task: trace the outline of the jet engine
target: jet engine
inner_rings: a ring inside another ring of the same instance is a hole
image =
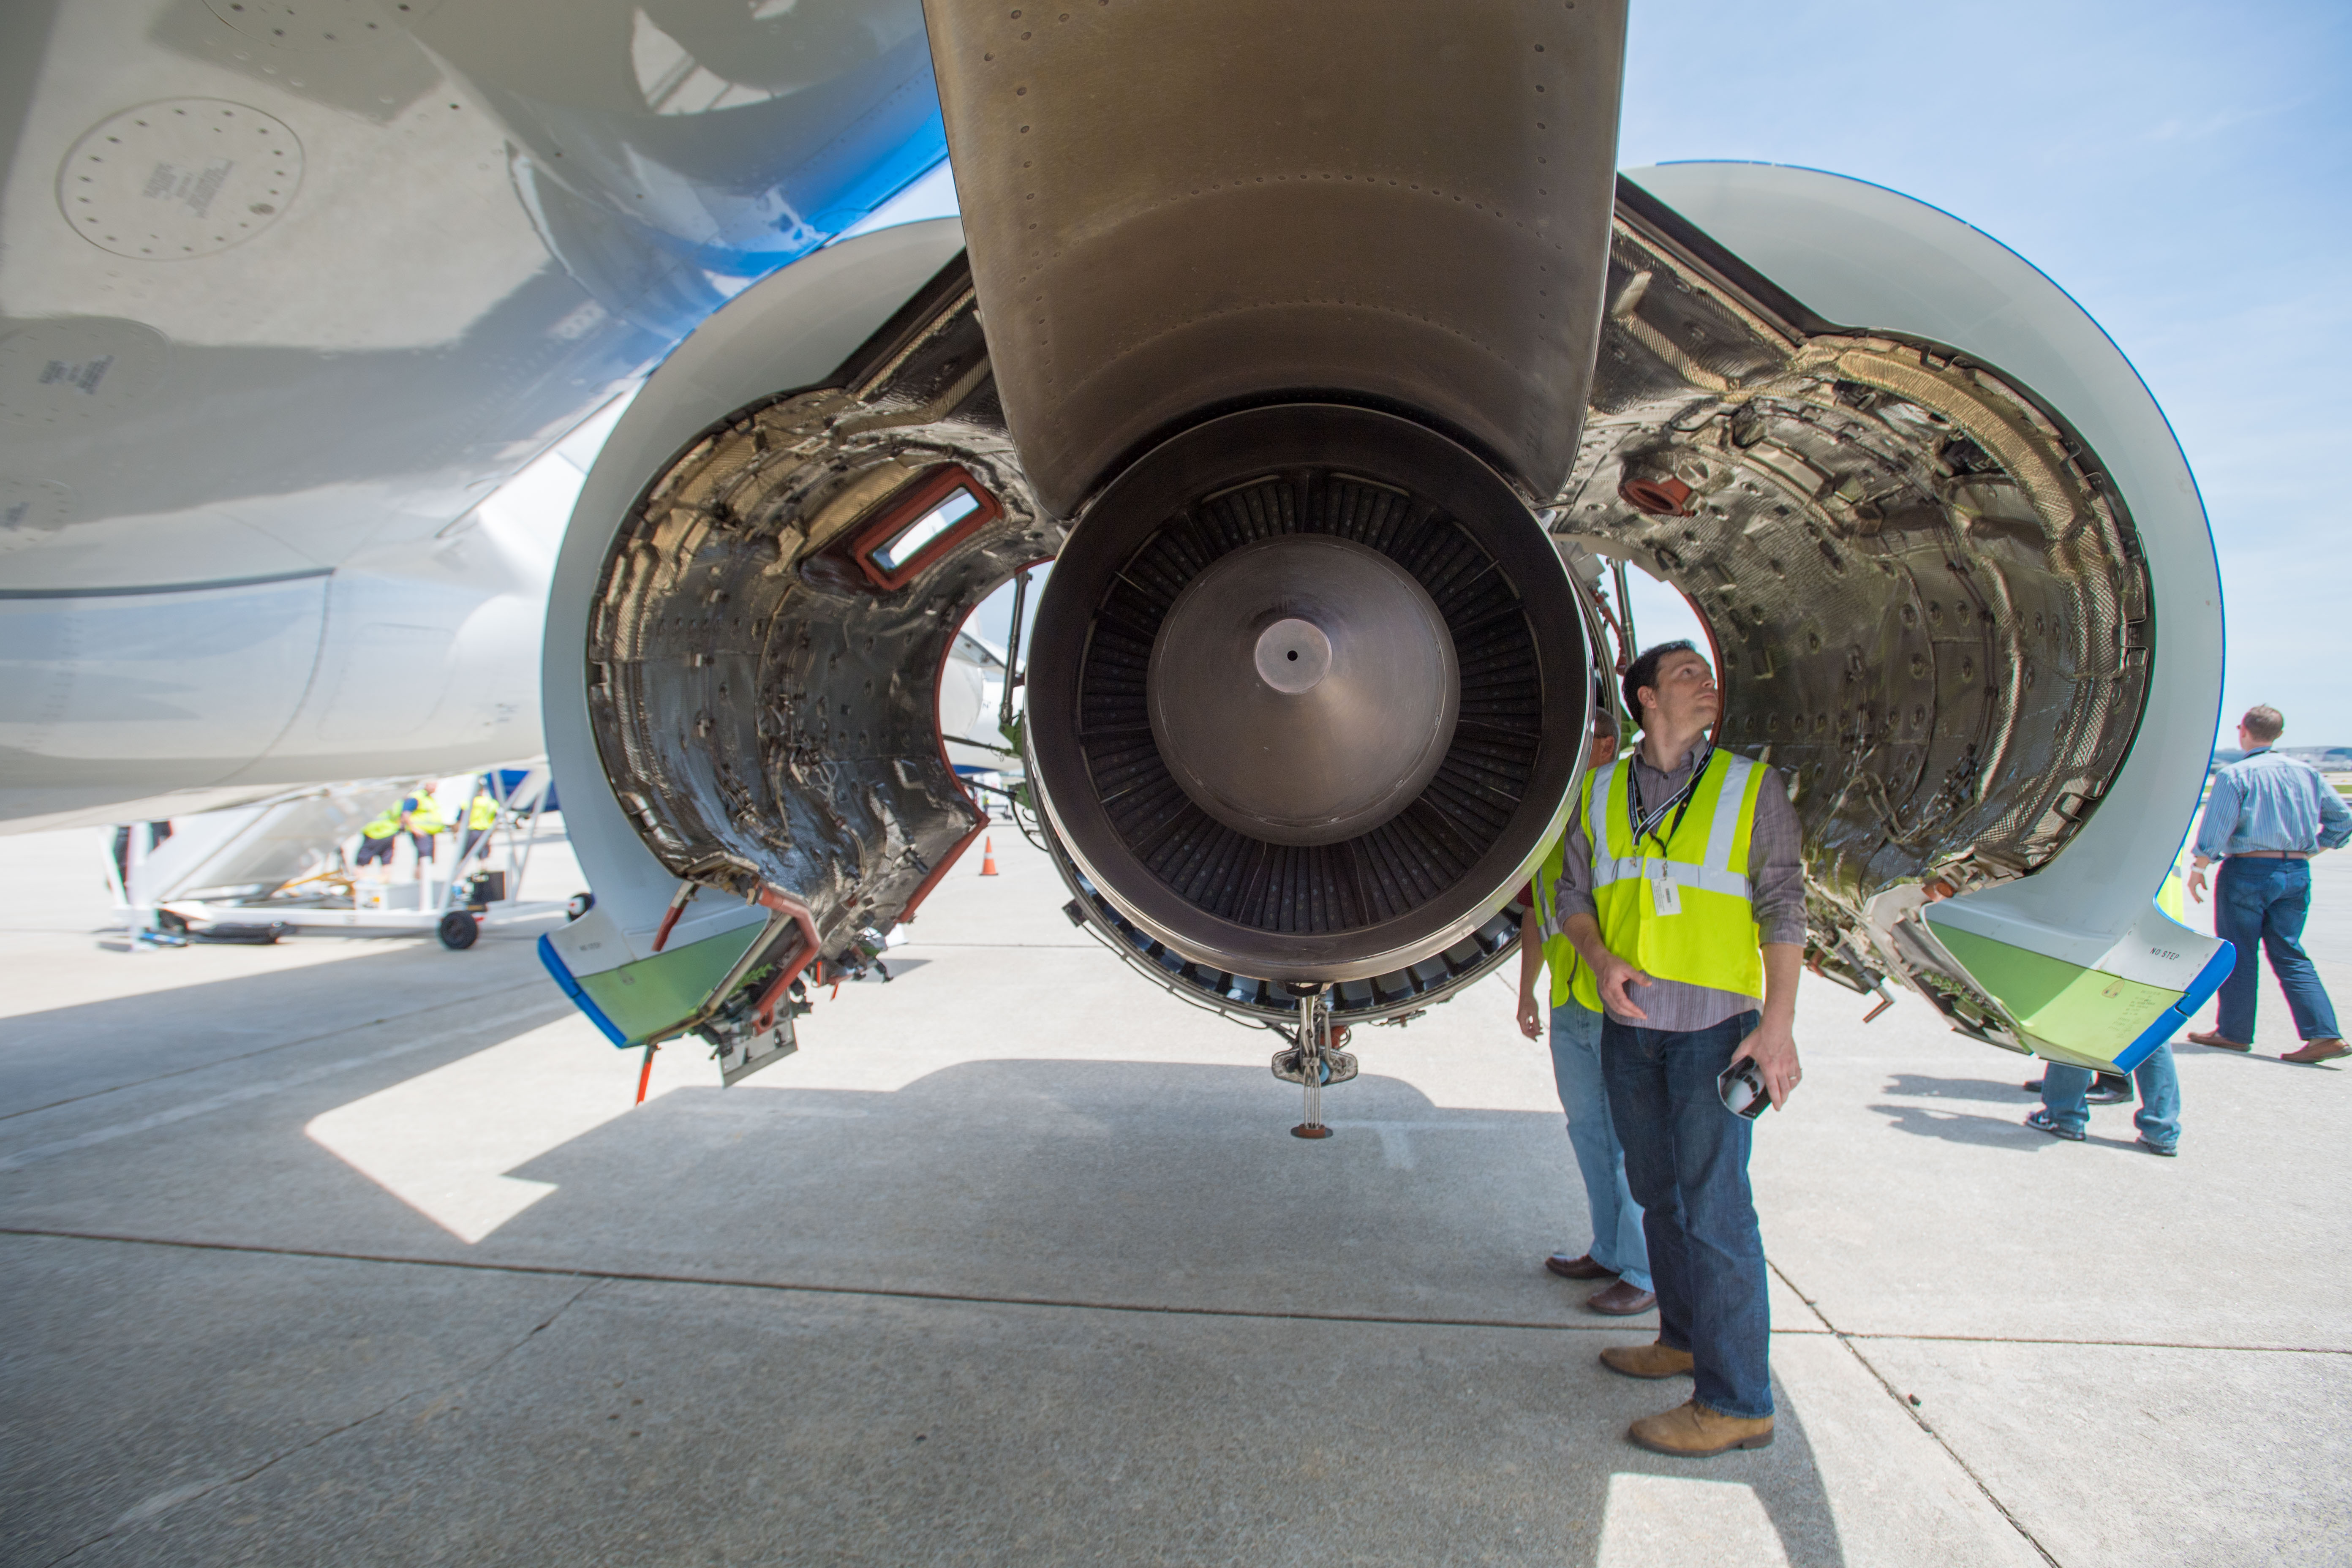
[[[1717,740],[1774,766],[1805,823],[1811,967],[1860,991],[1909,984],[1974,1037],[2072,1060],[2128,1066],[2218,979],[2216,950],[2150,907],[2191,808],[2218,694],[2219,615],[2210,542],[2177,445],[2120,354],[2049,280],[1965,226],[1886,192],[1811,173],[1718,165],[1613,173],[1622,7],[1385,5],[1383,26],[1346,26],[1309,0],[1226,5],[1036,12],[935,4],[927,19],[965,220],[872,235],[805,259],[722,308],[646,384],[589,478],[556,580],[546,674],[550,740],[600,909],[548,946],[550,968],[621,1045],[698,1029],[736,1075],[787,1046],[794,980],[906,919],[989,819],[950,769],[937,720],[938,673],[962,618],[1024,566],[1055,561],[1034,622],[1024,741],[1039,828],[1074,892],[1069,911],[1161,984],[1324,1050],[1331,1024],[1409,1016],[1487,973],[1518,940],[1517,893],[1574,801],[1584,744],[1622,658],[1601,563],[1632,563],[1682,589],[1708,627],[1727,703]]]

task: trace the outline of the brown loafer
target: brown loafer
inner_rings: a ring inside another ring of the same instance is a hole
[[[2185,1037],[2189,1042],[2201,1046],[2244,1053],[2251,1052],[2252,1045],[2231,1040],[2212,1031],[2193,1032]]]
[[[1732,1449],[1751,1449],[1769,1447],[1773,1439],[1774,1417],[1741,1418],[1720,1413],[1693,1399],[1678,1408],[1635,1421],[1628,1430],[1628,1438],[1638,1446],[1659,1454],[1683,1458],[1709,1458]]]
[[[1600,1352],[1600,1361],[1610,1369],[1626,1376],[1653,1380],[1692,1373],[1695,1362],[1690,1352],[1654,1343],[1610,1347]]]
[[[1573,1280],[1614,1279],[1617,1274],[1596,1262],[1588,1254],[1572,1257],[1556,1252],[1546,1258],[1544,1267],[1557,1276]]]
[[[1621,1278],[1587,1299],[1586,1307],[1598,1313],[1614,1316],[1633,1315],[1649,1310],[1657,1303],[1654,1292],[1642,1289]]]
[[[2334,1059],[2352,1053],[2352,1046],[2347,1046],[2343,1040],[2331,1038],[2310,1041],[2295,1051],[2283,1054],[2280,1060],[2306,1065],[2312,1065]]]

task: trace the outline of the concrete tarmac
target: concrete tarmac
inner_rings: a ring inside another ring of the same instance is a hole
[[[2095,1110],[2092,1142],[2063,1144],[2021,1126],[2038,1065],[1951,1036],[1915,997],[1865,1026],[1864,1000],[1812,982],[1800,1005],[1804,1092],[1759,1125],[1754,1173],[1774,1276],[1776,1445],[1706,1462],[1671,1462],[1622,1441],[1630,1419],[1685,1399],[1689,1384],[1615,1378],[1594,1353],[1654,1333],[1654,1319],[1602,1320],[1539,1261],[1590,1239],[1543,1049],[1517,1037],[1500,978],[1405,1027],[1358,1031],[1364,1077],[1325,1096],[1332,1140],[1294,1141],[1298,1093],[1266,1072],[1274,1041],[1161,995],[1067,923],[1044,858],[1001,831],[995,879],[960,864],[889,960],[897,975],[821,996],[797,1056],[728,1091],[696,1047],[663,1051],[646,1105],[632,1107],[639,1058],[613,1050],[546,982],[523,931],[452,954],[428,940],[331,938],[131,955],[104,935],[91,834],[0,839],[0,1560],[9,1563],[875,1563],[2216,1564],[2352,1560],[2352,1325],[2334,1208],[2352,1159],[2352,1072],[2278,1063],[2293,1037],[2268,978],[2256,1058],[2180,1047],[2186,1129],[2178,1160],[2135,1149],[2127,1109]],[[2352,860],[2323,858],[2312,944],[2337,996],[2352,999]],[[569,893],[561,854],[534,868],[531,897]]]

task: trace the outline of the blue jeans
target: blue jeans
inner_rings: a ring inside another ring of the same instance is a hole
[[[2140,1135],[2152,1145],[2168,1150],[2177,1144],[2180,1130],[2179,1082],[2169,1044],[2160,1046],[2133,1071],[2140,1104],[2133,1119]],[[2088,1069],[2050,1060],[2045,1063],[2042,1095],[2044,1107],[2053,1123],[2078,1134],[2086,1129],[2089,1114],[2084,1098],[2095,1076]]]
[[[2235,967],[2220,988],[2217,1032],[2229,1040],[2250,1045],[2254,1041],[2258,991],[2257,942],[2265,952],[2287,1001],[2298,1037],[2305,1041],[2341,1037],[2332,1005],[2300,941],[2310,901],[2310,865],[2304,860],[2234,858],[2222,861],[2214,881],[2216,934],[2235,944]]]
[[[1754,1125],[1723,1107],[1717,1082],[1740,1041],[1757,1026],[1758,1014],[1749,1012],[1706,1029],[1685,1032],[1654,1030],[1604,1019],[1601,1049],[1609,1098],[1632,1194],[1643,1206],[1647,1248],[1660,1314],[1660,1343],[1692,1352],[1697,1399],[1721,1413],[1744,1418],[1771,1415],[1765,1258],[1747,1173]]]
[[[1654,1289],[1643,1235],[1643,1215],[1628,1188],[1624,1156],[1612,1119],[1600,1048],[1602,1016],[1572,999],[1552,1008],[1549,1037],[1559,1094],[1567,1120],[1567,1131],[1588,1198],[1592,1238],[1589,1252],[1592,1259],[1644,1292]]]

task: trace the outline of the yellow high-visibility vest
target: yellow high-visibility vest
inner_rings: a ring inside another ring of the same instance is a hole
[[[363,837],[372,840],[379,840],[391,837],[400,830],[400,811],[396,805],[366,824],[363,829]]]
[[[432,794],[425,792],[415,796],[415,805],[409,814],[409,828],[412,833],[430,836],[443,831],[446,826],[437,802]]]
[[[1762,961],[1748,879],[1748,851],[1763,769],[1749,760],[1718,749],[1708,760],[1678,825],[1671,815],[1636,847],[1628,814],[1631,755],[1586,776],[1579,807],[1592,844],[1595,914],[1607,949],[1652,976],[1760,998],[1763,989]],[[1597,1011],[1601,1006],[1597,982],[1588,967],[1576,975],[1576,994]],[[1661,913],[1661,901],[1678,905],[1678,912]]]
[[[1541,938],[1541,949],[1550,980],[1550,1006],[1559,1007],[1570,999],[1580,962],[1571,941],[1562,932],[1556,932]],[[1564,867],[1566,834],[1554,843],[1533,876],[1535,908],[1528,919],[1537,921],[1555,912],[1558,885]],[[1529,934],[1523,931],[1522,941]],[[1540,934],[1540,924],[1534,931]]]
[[[468,807],[467,826],[472,829],[484,829],[495,825],[498,814],[498,805],[491,796],[485,793],[477,795]]]

